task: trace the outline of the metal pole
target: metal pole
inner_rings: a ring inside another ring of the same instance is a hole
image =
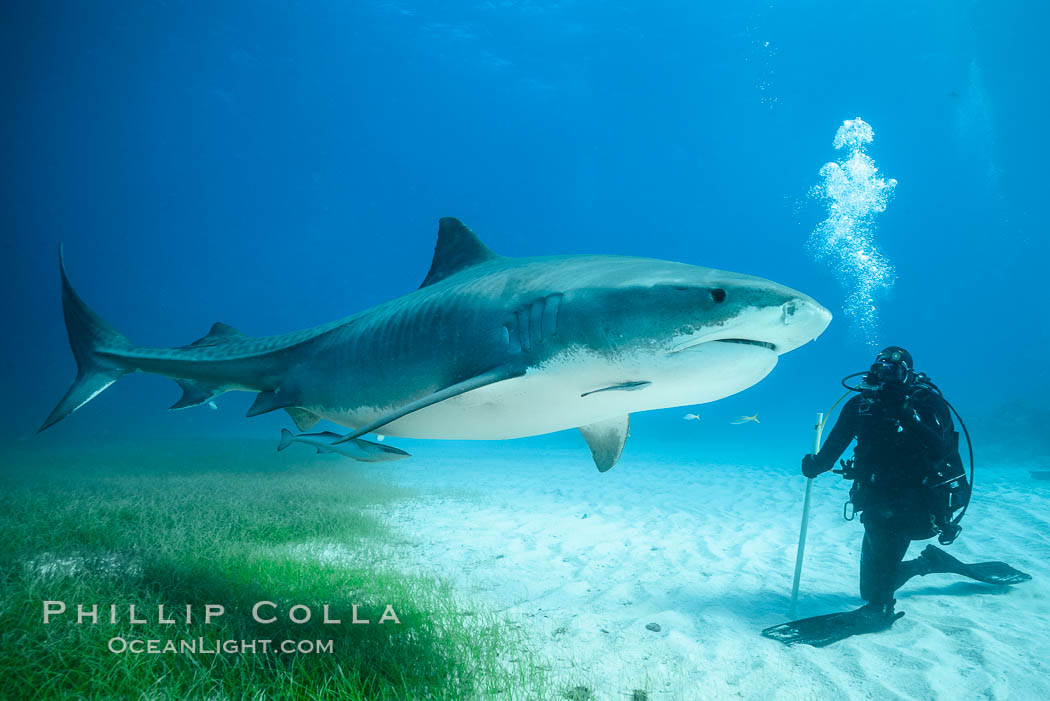
[[[795,565],[794,576],[789,613],[789,618],[794,618],[796,614],[797,603],[809,518],[811,494],[813,479],[809,477],[806,481],[806,487],[800,533]],[[815,431],[813,455],[819,454],[824,418],[824,413],[818,413]]]

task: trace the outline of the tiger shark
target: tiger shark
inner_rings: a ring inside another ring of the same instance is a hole
[[[780,356],[820,336],[832,315],[809,296],[762,278],[664,260],[610,255],[565,255],[541,257],[498,256],[456,218],[442,218],[430,271],[418,289],[337,321],[298,332],[252,338],[223,323],[215,323],[206,336],[186,346],[166,348],[136,346],[90,309],[72,288],[60,253],[63,309],[69,340],[79,370],[74,383],[39,430],[44,430],[86,404],[123,375],[137,371],[169,376],[183,389],[172,410],[198,406],[231,389],[258,393],[246,416],[285,410],[301,432],[326,419],[351,430],[332,445],[371,433],[425,439],[510,439],[578,427],[600,472],[610,469],[621,456],[632,412],[713,402],[756,384],[772,370]]]

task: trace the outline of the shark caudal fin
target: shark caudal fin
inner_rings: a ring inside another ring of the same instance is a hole
[[[38,430],[43,431],[90,401],[123,375],[135,369],[124,365],[115,355],[107,352],[132,348],[130,342],[105,322],[100,316],[90,309],[73,289],[66,275],[62,252],[60,247],[60,265],[63,311],[70,345],[78,367],[77,376],[69,390]]]

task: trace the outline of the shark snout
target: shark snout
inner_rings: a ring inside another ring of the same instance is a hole
[[[826,329],[832,318],[831,312],[811,298],[799,295],[782,304],[779,309],[779,333],[774,334],[779,337],[774,342],[778,354],[783,354],[815,339]]]
[[[753,346],[765,347],[779,355],[789,352],[817,338],[829,326],[832,316],[828,310],[811,298],[785,288],[772,299],[763,300],[764,304],[750,304],[727,322],[710,325],[684,337],[679,337],[667,351],[671,354],[700,348],[706,343],[724,341]]]

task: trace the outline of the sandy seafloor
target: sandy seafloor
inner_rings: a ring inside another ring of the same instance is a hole
[[[785,466],[709,464],[696,459],[657,455],[636,448],[608,473],[597,473],[581,441],[581,450],[536,451],[518,443],[476,444],[467,452],[431,443],[410,460],[363,468],[425,494],[387,516],[407,537],[398,564],[449,579],[463,598],[511,617],[527,632],[531,654],[557,677],[589,687],[598,699],[627,699],[633,689],[649,688],[651,698],[872,699],[1048,699],[1050,691],[1050,482],[1033,481],[1026,466],[979,466],[976,493],[960,539],[947,550],[965,561],[1004,560],[1035,577],[1017,587],[995,587],[943,573],[914,579],[898,592],[898,609],[907,612],[888,632],[852,638],[826,648],[788,647],[760,636],[759,630],[787,619],[805,480],[795,470],[799,456],[785,457]],[[862,526],[841,517],[848,484],[830,473],[817,479],[797,617],[847,610],[860,605],[857,580]],[[924,543],[913,543],[908,558],[920,553]]]

